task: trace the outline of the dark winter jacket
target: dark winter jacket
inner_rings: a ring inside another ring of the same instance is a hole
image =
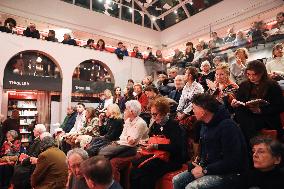
[[[213,117],[210,122],[206,124],[202,124],[200,134],[201,154],[201,158],[203,165],[206,169],[208,175],[217,174],[225,174],[240,173],[247,170],[248,164],[246,143],[242,133],[240,129],[234,121],[230,117],[230,113],[223,107],[225,106],[220,106],[217,112],[215,112]]]

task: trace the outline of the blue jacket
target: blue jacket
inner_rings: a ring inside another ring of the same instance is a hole
[[[207,174],[211,175],[216,174],[223,174],[240,173],[246,171],[248,167],[248,157],[246,143],[242,133],[240,129],[234,121],[230,118],[230,114],[224,106],[220,106],[218,110],[214,115],[210,122],[206,124],[202,124],[200,133],[201,155],[201,159],[204,163],[204,167],[207,169]]]
[[[123,51],[119,48],[118,47],[115,51],[115,54],[125,56],[129,56],[128,51],[126,50]]]

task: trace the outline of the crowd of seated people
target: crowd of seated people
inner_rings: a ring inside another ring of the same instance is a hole
[[[174,176],[170,188],[203,188],[207,187],[218,188],[248,188],[252,187],[269,188],[269,181],[276,189],[283,185],[282,177],[283,173],[283,128],[280,118],[284,106],[283,93],[275,75],[284,71],[280,64],[284,64],[283,56],[283,44],[276,44],[272,51],[274,58],[266,64],[258,60],[246,61],[246,51],[243,47],[235,51],[241,62],[240,67],[243,79],[237,83],[232,80],[232,66],[217,57],[213,66],[207,61],[202,62],[200,68],[192,66],[186,67],[184,75],[179,75],[179,67],[171,67],[167,73],[160,74],[156,84],[151,76],[146,76],[139,84],[129,80],[126,87],[123,91],[118,86],[112,91],[108,89],[104,91],[102,101],[98,107],[86,107],[81,103],[67,109],[67,115],[62,124],[53,136],[46,132],[44,125],[38,124],[33,131],[35,139],[28,148],[26,152],[22,151],[15,128],[18,123],[17,111],[15,110],[12,117],[3,122],[1,130],[5,132],[6,138],[2,146],[0,171],[6,181],[1,183],[3,188],[8,188],[10,183],[15,189],[24,186],[37,188],[54,185],[61,187],[76,188],[80,187],[87,188],[94,184],[96,175],[90,172],[90,163],[96,159],[103,161],[112,167],[112,176],[106,185],[114,184],[119,187],[119,183],[125,188],[144,188],[155,189],[158,180],[166,174],[174,171],[183,170]],[[263,137],[263,130],[273,131],[277,134],[273,136],[267,135]],[[188,163],[188,170],[182,169],[184,163]]]
[[[7,188],[11,185],[15,188],[76,188],[95,188],[99,185],[103,188],[122,188],[141,188],[154,189],[157,183],[165,174],[180,170],[184,170],[173,178],[170,188],[218,188],[222,189],[231,188],[242,189],[254,187],[263,188],[279,188],[283,187],[284,130],[281,124],[280,115],[284,110],[283,92],[278,82],[284,72],[283,43],[276,44],[272,51],[273,58],[270,62],[264,63],[259,60],[247,61],[249,55],[246,48],[238,48],[235,52],[236,62],[230,65],[221,57],[215,57],[212,62],[208,57],[205,42],[199,42],[194,49],[192,43],[188,43],[186,53],[176,50],[175,63],[167,70],[159,70],[157,82],[152,76],[153,72],[141,79],[143,81],[135,83],[130,79],[122,93],[121,87],[117,87],[112,91],[108,89],[104,91],[99,107],[87,107],[82,103],[78,103],[76,107],[68,107],[67,115],[62,124],[53,136],[46,132],[43,125],[37,124],[33,131],[35,138],[25,153],[21,147],[18,135],[19,118],[17,110],[13,111],[11,117],[1,123],[1,136],[5,138],[1,144],[0,175],[1,184],[0,188]],[[166,61],[162,59],[161,52],[156,53],[159,58],[155,57],[149,47],[149,53],[156,62],[160,58],[162,66]],[[275,131],[275,136],[263,136],[264,130]],[[220,37],[215,32],[213,41],[221,43]],[[119,54],[126,49],[121,42],[119,48]],[[88,48],[93,48],[95,42],[90,39]],[[188,166],[188,170],[181,169],[186,162]],[[97,45],[101,48],[105,45],[100,41]],[[229,34],[232,39],[234,34]]]

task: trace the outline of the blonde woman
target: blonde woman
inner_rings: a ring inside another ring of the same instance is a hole
[[[208,92],[213,95],[215,95],[217,100],[223,104],[227,105],[228,101],[230,104],[230,101],[233,99],[231,98],[235,90],[238,89],[238,85],[230,79],[230,76],[229,65],[225,63],[221,63],[216,67],[215,76],[215,81],[213,82],[209,80],[206,80],[209,89]]]
[[[89,155],[91,156],[96,155],[101,148],[109,144],[113,141],[114,141],[118,140],[121,133],[123,129],[123,121],[119,106],[116,104],[112,104],[107,107],[107,110],[105,114],[101,114],[99,117],[99,128],[101,136],[102,137],[97,137],[93,138],[90,144],[86,149]]]

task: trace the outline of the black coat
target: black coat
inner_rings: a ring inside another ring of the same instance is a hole
[[[209,175],[218,174],[226,174],[239,173],[243,172],[247,170],[248,166],[247,150],[245,140],[242,133],[240,129],[234,121],[230,117],[230,113],[223,107],[225,106],[220,106],[217,112],[215,112],[213,117],[209,123],[203,123],[201,127],[200,136],[201,153],[200,157],[204,167],[206,167]]]
[[[23,31],[24,36],[29,37],[35,38],[39,39],[40,38],[40,34],[38,30],[36,30],[32,32],[31,32],[29,27],[27,27],[26,30]]]
[[[149,137],[153,136],[154,135],[163,135],[167,138],[170,139],[170,144],[159,144],[157,149],[166,151],[170,153],[170,162],[167,164],[175,163],[173,164],[181,165],[181,163],[183,163],[182,151],[182,147],[185,139],[181,137],[182,133],[182,131],[178,124],[178,122],[170,118],[164,126],[154,123],[151,127],[149,131]]]
[[[235,109],[235,120],[239,123],[242,130],[247,140],[247,141],[257,135],[261,129],[265,128],[268,129],[276,129],[280,138],[283,134],[280,118],[280,114],[283,110],[284,106],[283,100],[282,91],[279,85],[276,81],[270,80],[265,83],[265,89],[262,95],[260,93],[262,92],[257,91],[257,86],[252,83],[248,81],[243,82],[239,87],[236,95],[236,99],[240,101],[245,102],[256,98],[260,98],[266,100],[271,104],[261,107],[261,113],[257,114],[251,112],[247,107],[241,106]]]
[[[276,168],[270,171],[262,172],[256,169],[248,171],[247,173],[242,176],[242,189],[252,188],[269,189],[278,189],[283,188],[284,184],[283,177],[284,179],[284,173],[278,168]]]
[[[70,40],[63,40],[62,43],[65,44],[77,46],[77,42],[73,39],[68,39]]]
[[[109,141],[113,141],[118,140],[120,135],[121,135],[123,128],[123,120],[121,119],[116,119],[110,118],[105,126],[100,127],[100,134],[105,136],[104,137],[104,138]]]

